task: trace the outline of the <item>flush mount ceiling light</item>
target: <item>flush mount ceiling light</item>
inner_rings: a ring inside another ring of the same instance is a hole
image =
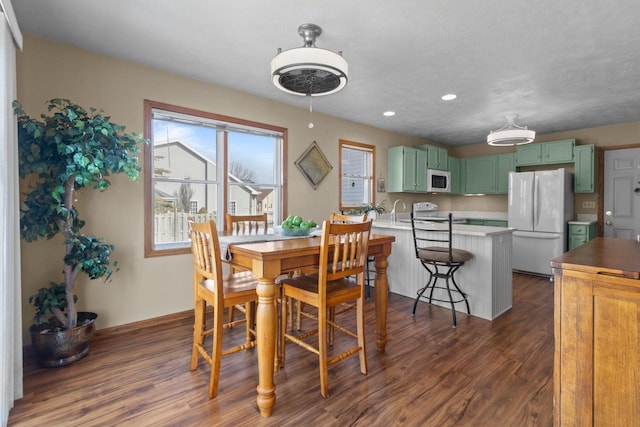
[[[346,86],[348,79],[348,65],[345,59],[341,56],[341,52],[338,53],[315,47],[315,39],[322,33],[322,29],[317,25],[308,23],[298,26],[298,32],[304,41],[304,46],[283,51],[278,48],[278,53],[271,62],[271,72],[273,84],[279,89],[290,94],[302,96],[318,96],[327,95],[337,92]]]
[[[491,131],[487,138],[487,144],[494,146],[506,146],[521,145],[531,143],[535,138],[535,131],[529,130],[525,127],[522,127],[515,124],[514,121],[518,116],[517,114],[514,114],[506,116],[507,124],[503,127],[495,131]]]

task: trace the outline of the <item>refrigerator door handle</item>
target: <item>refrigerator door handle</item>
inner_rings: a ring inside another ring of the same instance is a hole
[[[539,194],[539,177],[536,175],[534,175],[533,190],[533,216],[534,232],[538,228],[539,224],[540,214],[539,209],[540,211]]]

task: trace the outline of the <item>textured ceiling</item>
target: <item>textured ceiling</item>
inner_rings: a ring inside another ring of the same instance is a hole
[[[337,94],[313,99],[314,111],[451,145],[484,143],[488,132],[504,126],[506,114],[520,114],[515,123],[527,126],[540,134],[640,120],[640,2],[636,0],[433,0],[339,0],[308,1],[298,0],[119,0],[99,1],[77,0],[13,0],[13,4],[21,30],[27,33],[308,109],[308,100],[280,92],[270,83],[270,62],[279,47],[285,49],[303,46],[297,28],[308,21],[320,25],[324,32],[316,41],[317,47],[342,52],[349,64],[350,79],[346,88]],[[439,97],[448,93],[457,93],[458,99],[445,103]],[[388,119],[381,115],[384,110],[396,110],[397,116]]]

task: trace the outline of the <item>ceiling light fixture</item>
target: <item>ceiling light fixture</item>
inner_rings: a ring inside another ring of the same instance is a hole
[[[271,60],[271,72],[273,84],[279,89],[290,94],[302,96],[318,96],[327,95],[337,92],[346,86],[348,79],[348,65],[341,52],[338,53],[315,47],[315,39],[322,33],[322,29],[317,25],[308,23],[298,26],[298,32],[304,41],[304,46],[283,51],[278,48],[278,54]]]
[[[518,126],[514,122],[518,115],[516,114],[506,115],[507,124],[503,127],[495,131],[491,131],[487,137],[487,144],[494,146],[508,146],[528,144],[534,141],[535,137],[535,131],[529,130],[525,127]]]
[[[453,100],[457,98],[457,95],[453,94],[446,94],[441,97],[442,100],[447,101]]]
[[[387,111],[383,112],[383,115],[387,117],[390,117],[395,116],[396,112],[394,111]]]

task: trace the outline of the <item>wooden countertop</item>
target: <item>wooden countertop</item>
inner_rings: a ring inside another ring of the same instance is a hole
[[[598,237],[562,255],[551,260],[551,264],[552,268],[556,268],[574,270],[595,273],[606,274],[640,280],[640,243],[632,240]]]

